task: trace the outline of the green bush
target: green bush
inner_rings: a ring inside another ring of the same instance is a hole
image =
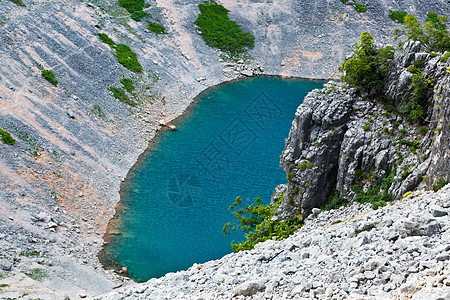
[[[358,2],[354,2],[355,6],[355,9],[357,13],[363,13],[367,11],[367,7],[363,5],[364,4]]]
[[[436,181],[436,182],[432,187],[433,191],[436,192],[441,189],[441,188],[447,184],[448,184],[449,181],[444,179],[445,178],[440,178],[440,179]]]
[[[246,47],[250,48],[254,48],[254,36],[248,32],[243,32],[240,26],[234,21],[230,19],[228,15],[229,11],[224,7],[212,1],[200,4],[199,3],[200,14],[194,23],[202,33],[202,36],[206,44],[211,47],[216,47],[223,51],[233,55],[242,52]]]
[[[148,21],[148,24],[147,29],[157,34],[157,35],[162,34],[167,34],[167,33],[164,26],[161,25],[153,22]]]
[[[130,17],[134,20],[138,22],[141,21],[142,18],[150,16],[150,14],[141,10],[142,11],[136,11],[132,13]]]
[[[365,92],[377,96],[382,94],[385,79],[388,69],[388,62],[393,58],[394,50],[392,47],[377,49],[374,45],[373,37],[367,32],[363,32],[361,35],[361,43],[356,43],[354,46],[354,56],[347,60],[339,67],[339,71],[344,72],[344,75],[340,77],[343,81],[353,86],[357,87],[360,92]]]
[[[427,134],[429,129],[426,127],[420,127],[418,133],[422,135],[426,135]]]
[[[16,141],[12,137],[10,133],[0,128],[0,135],[2,142],[8,145],[14,145]]]
[[[98,33],[97,35],[104,43],[108,44],[111,48],[115,50],[115,55],[119,62],[124,66],[131,71],[138,73],[142,71],[142,67],[137,58],[136,54],[132,51],[130,47],[124,44],[120,44],[116,45],[111,38],[109,38],[106,34]]]
[[[119,6],[123,7],[124,8],[131,14],[137,11],[142,11],[144,7],[144,0],[118,0]]]
[[[98,116],[99,118],[104,119],[106,117],[105,113],[101,110],[100,106],[96,104],[95,104],[92,106],[91,113]]]
[[[230,234],[230,230],[234,232],[241,229],[245,234],[246,240],[240,243],[230,245],[235,252],[253,249],[256,244],[270,239],[281,240],[289,236],[298,228],[303,225],[301,216],[291,218],[281,221],[272,221],[272,217],[276,214],[276,210],[281,203],[283,197],[274,205],[265,205],[261,198],[257,197],[252,204],[242,208],[242,197],[237,197],[234,203],[228,208],[235,217],[235,221],[226,223],[223,228],[223,232],[226,234]]]
[[[348,0],[340,0],[343,4],[347,4],[348,2]]]
[[[400,139],[400,144],[405,145],[411,148],[412,147],[417,149],[420,148],[421,143],[417,141],[411,141],[403,139]]]
[[[42,70],[41,73],[42,77],[52,84],[52,85],[56,86],[58,85],[58,81],[55,78],[55,74],[50,70]]]
[[[422,70],[414,66],[410,66],[408,69],[409,72],[413,74],[416,74],[421,73]]]
[[[24,5],[23,0],[9,0],[14,3],[18,6],[20,6],[25,7],[25,3]]]
[[[411,84],[413,92],[412,100],[405,96],[405,104],[399,108],[400,112],[407,117],[410,121],[424,123],[428,107],[427,95],[429,88],[429,80],[420,72],[413,75],[411,79]]]
[[[363,130],[365,131],[369,131],[370,129],[370,124],[369,123],[365,123],[363,126]]]
[[[322,208],[322,210],[326,210],[327,211],[332,209],[336,209],[342,206],[346,206],[349,204],[348,200],[344,198],[339,196],[339,191],[336,190],[336,186],[334,186],[327,197],[326,201]]]
[[[355,180],[358,182],[352,186],[352,189],[355,193],[355,201],[362,203],[370,203],[373,209],[377,209],[380,207],[385,206],[388,202],[392,202],[394,199],[392,195],[387,192],[392,183],[394,177],[394,173],[390,174],[383,178],[380,185],[377,184],[377,179],[376,175],[372,173],[366,174],[361,171],[355,173]],[[368,181],[369,185],[368,189],[363,187],[363,181]]]
[[[142,71],[142,67],[138,60],[136,55],[130,48],[130,47],[124,44],[119,44],[114,47],[116,51],[115,55],[118,60],[118,62],[124,66],[131,71],[134,72],[138,73]]]
[[[115,45],[114,41],[110,38],[109,37],[107,34],[102,33],[98,33],[97,36],[99,36],[100,40],[105,43],[109,45],[112,49],[113,47],[114,49]]]
[[[440,59],[441,62],[447,62],[449,60],[450,56],[450,52],[448,51],[446,51],[442,57]]]
[[[439,52],[450,51],[450,36],[446,26],[447,18],[444,16],[439,16],[433,12],[429,12],[427,15],[425,24],[421,25],[413,15],[409,14],[405,16],[403,24],[405,28],[401,29],[396,29],[394,32],[396,38],[404,37],[408,40],[419,41],[426,52]],[[400,45],[404,44],[400,41]]]
[[[403,24],[406,16],[407,14],[407,12],[403,11],[394,11],[390,10],[389,13],[389,18],[393,21],[398,23]]]
[[[135,90],[135,86],[133,84],[132,80],[127,78],[124,78],[119,81],[122,83],[125,90],[130,93],[134,91]]]
[[[107,88],[112,92],[113,92],[113,97],[124,103],[128,104],[132,106],[136,106],[137,105],[134,101],[130,99],[123,89],[114,87]]]

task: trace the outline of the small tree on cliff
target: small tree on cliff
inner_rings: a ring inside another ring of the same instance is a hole
[[[394,48],[390,47],[379,49],[375,47],[372,35],[368,32],[363,32],[361,35],[361,42],[354,45],[354,56],[344,61],[342,65],[339,67],[339,71],[344,72],[344,75],[340,78],[345,82],[356,87],[362,92],[366,92],[370,95],[380,95],[383,89],[385,76],[388,70],[388,60],[393,58]]]
[[[450,36],[446,24],[448,21],[445,16],[440,16],[433,12],[428,12],[426,20],[427,21],[423,26],[418,22],[417,18],[409,14],[405,17],[403,25],[404,25],[404,30],[396,29],[394,32],[396,38],[405,36],[407,40],[419,41],[426,52],[430,52],[432,51],[441,52],[450,51]],[[399,42],[400,46],[405,42]]]

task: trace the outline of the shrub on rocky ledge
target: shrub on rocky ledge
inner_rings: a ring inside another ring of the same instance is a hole
[[[450,181],[443,179],[445,178],[441,178],[436,181],[436,182],[432,187],[433,191],[436,192],[446,185]]]
[[[2,142],[8,145],[14,145],[15,143],[15,139],[12,138],[11,134],[7,131],[4,130],[0,128],[0,134]]]
[[[57,86],[58,84],[58,80],[55,79],[55,74],[50,70],[42,70],[41,73],[42,77],[52,84],[52,85]]]
[[[153,32],[158,35],[161,34],[167,34],[166,30],[165,30],[164,26],[160,25],[160,24],[148,21],[148,24],[147,29]]]
[[[249,250],[253,249],[255,245],[269,239],[281,240],[292,234],[297,228],[301,227],[303,223],[301,215],[280,221],[273,220],[273,218],[276,214],[276,210],[282,202],[283,195],[275,205],[268,204],[268,205],[263,204],[263,200],[257,196],[253,203],[243,208],[241,208],[243,201],[241,197],[237,197],[235,201],[227,210],[231,210],[236,219],[232,222],[226,223],[223,228],[224,234],[229,234],[230,230],[234,232],[241,229],[245,234],[246,240],[240,243],[232,244],[231,247],[236,252],[243,250]]]
[[[402,37],[407,40],[419,41],[426,52],[441,52],[450,51],[450,36],[446,24],[448,20],[445,16],[440,16],[433,12],[429,12],[427,15],[425,24],[421,25],[413,15],[409,14],[405,16],[403,24],[404,28],[395,30],[394,34],[397,39]],[[402,41],[398,44],[402,45],[405,41]]]
[[[381,95],[383,88],[386,75],[388,71],[388,61],[392,59],[394,54],[394,50],[393,47],[389,47],[378,49],[375,47],[372,35],[368,32],[363,32],[361,35],[361,42],[354,45],[354,56],[344,61],[342,65],[339,67],[339,71],[344,72],[344,75],[340,78],[345,82],[356,87],[363,93],[376,96]]]

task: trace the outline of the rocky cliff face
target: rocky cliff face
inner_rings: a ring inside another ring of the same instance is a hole
[[[280,208],[281,217],[291,216],[300,208],[309,211],[324,204],[331,188],[335,186],[339,193],[352,199],[354,195],[351,188],[357,179],[357,172],[376,174],[378,181],[392,173],[394,181],[388,191],[397,199],[407,192],[426,186],[430,188],[438,179],[449,179],[450,129],[448,125],[450,92],[449,85],[450,75],[448,62],[440,62],[440,55],[433,57],[426,53],[421,53],[419,44],[410,42],[405,45],[403,50],[397,52],[391,64],[386,94],[394,99],[394,106],[399,107],[404,103],[407,96],[412,97],[411,73],[407,68],[417,62],[423,63],[423,73],[432,83],[427,95],[429,106],[426,129],[422,128],[420,134],[418,125],[411,124],[402,116],[385,111],[382,105],[362,98],[354,90],[343,87],[342,83],[330,82],[321,90],[312,91],[297,110],[281,161],[281,166],[286,172],[289,180],[286,187],[279,187],[276,194],[285,191],[284,200]],[[419,149],[414,149],[404,141],[418,141],[420,145]]]

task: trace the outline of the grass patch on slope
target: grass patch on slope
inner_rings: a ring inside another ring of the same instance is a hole
[[[11,134],[7,131],[4,130],[0,128],[0,137],[3,143],[7,144],[8,145],[14,145],[15,143],[15,139],[12,138]]]
[[[200,13],[194,24],[198,26],[198,30],[201,31],[203,39],[208,46],[217,48],[230,54],[236,54],[242,52],[246,48],[254,48],[254,36],[248,32],[243,32],[240,26],[234,21],[230,19],[228,15],[229,11],[223,6],[212,1],[200,4],[199,5]]]
[[[105,34],[100,33],[96,35],[98,35],[101,41],[109,45],[115,51],[114,55],[115,55],[119,63],[128,69],[133,72],[138,73],[142,72],[142,66],[139,62],[135,53],[131,49],[128,45],[122,44],[115,44],[114,41]]]

